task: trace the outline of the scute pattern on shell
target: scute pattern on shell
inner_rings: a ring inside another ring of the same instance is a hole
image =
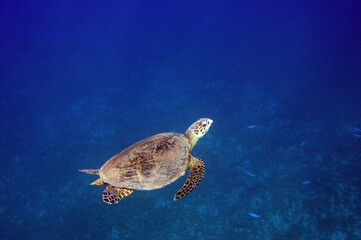
[[[173,182],[183,175],[189,165],[190,157],[190,143],[188,139],[184,134],[172,133],[163,133],[143,140],[129,147],[106,162],[102,167],[99,172],[100,177],[107,183],[113,186],[139,190],[149,190],[163,187]]]

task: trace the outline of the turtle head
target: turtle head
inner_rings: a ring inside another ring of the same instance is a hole
[[[201,118],[190,126],[185,133],[185,134],[190,140],[193,147],[199,139],[205,135],[209,129],[213,121],[214,120],[212,120],[208,118]]]

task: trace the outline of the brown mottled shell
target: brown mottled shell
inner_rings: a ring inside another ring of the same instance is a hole
[[[104,182],[116,187],[119,187],[138,190],[149,190],[161,188],[173,182],[183,175],[188,167],[191,158],[190,153],[191,145],[189,140],[184,134],[172,133],[162,133],[143,140],[127,148],[106,162],[101,168],[98,175],[103,179]]]

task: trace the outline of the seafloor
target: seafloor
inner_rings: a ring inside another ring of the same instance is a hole
[[[109,89],[104,94],[85,97],[74,97],[70,100],[51,103],[44,101],[45,97],[22,93],[11,100],[3,102],[3,109],[9,111],[29,102],[33,103],[24,111],[14,112],[3,120],[0,153],[4,161],[0,178],[0,219],[1,239],[145,239],[150,240],[217,239],[324,239],[341,240],[361,238],[360,192],[361,140],[357,135],[357,128],[361,128],[361,121],[338,118],[316,111],[307,111],[307,106],[312,106],[311,102],[305,102],[298,108],[286,108],[292,99],[292,92],[285,92],[280,98],[266,87],[262,88],[249,84],[237,89],[218,83],[195,82],[180,95],[176,84],[165,86],[155,80],[147,86],[129,92],[127,88]],[[204,159],[206,166],[205,178],[194,192],[179,201],[173,201],[173,196],[185,181],[185,177],[162,189],[151,191],[137,191],[116,205],[104,204],[101,199],[102,186],[88,186],[97,177],[77,172],[83,168],[98,168],[109,158],[136,141],[160,132],[184,132],[188,126],[201,117],[213,118],[214,122],[208,133],[194,148],[193,155]]]

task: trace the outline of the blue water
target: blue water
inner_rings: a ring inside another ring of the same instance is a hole
[[[2,0],[0,8],[0,239],[135,239],[139,240],[224,239],[274,240],[285,239],[317,239],[350,240],[361,239],[361,140],[360,135],[361,119],[361,29],[360,4],[358,0],[342,1],[107,1],[15,1]],[[214,121],[208,133],[197,144],[191,154],[206,161],[206,174],[198,188],[183,199],[173,201],[174,195],[184,183],[188,174],[166,188],[150,191],[137,191],[114,205],[103,203],[101,196],[104,186],[90,186],[97,176],[80,173],[78,169],[101,167],[109,158],[137,141],[161,132],[184,132],[194,121],[206,116]]]

